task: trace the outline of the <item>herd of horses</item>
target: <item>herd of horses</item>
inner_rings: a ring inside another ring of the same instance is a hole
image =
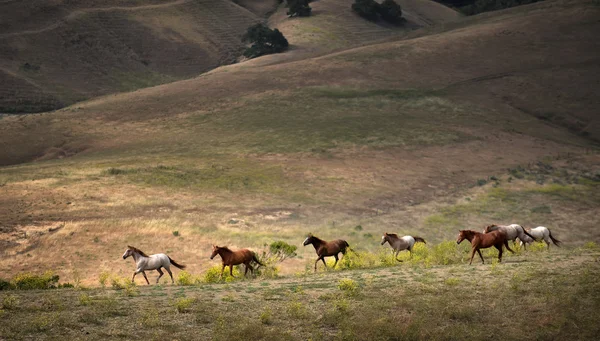
[[[508,241],[515,243],[518,238],[521,244],[526,250],[526,245],[538,241],[544,241],[549,249],[551,242],[559,247],[560,241],[554,238],[548,228],[542,226],[532,229],[526,229],[517,224],[505,225],[498,225],[494,224],[486,227],[482,233],[472,230],[460,230],[457,240],[457,245],[466,239],[471,243],[470,266],[477,251],[483,263],[484,259],[480,249],[494,247],[499,251],[498,259],[501,263],[504,246],[510,252],[514,252],[509,246]],[[163,267],[170,276],[173,284],[174,280],[170,267],[172,265],[182,270],[186,266],[178,263],[165,254],[154,254],[149,256],[142,251],[129,245],[122,257],[125,259],[132,256],[136,264],[136,269],[133,274],[132,281],[134,281],[137,274],[142,273],[147,283],[150,284],[146,275],[145,270],[156,270],[159,274],[156,284],[163,275]],[[248,249],[232,250],[227,247],[213,245],[210,260],[219,255],[222,261],[221,278],[222,278],[225,267],[229,266],[231,276],[233,277],[233,265],[245,264],[245,277],[249,269],[252,274],[255,268],[250,263],[255,262],[260,266],[264,266],[257,257],[256,253]],[[317,271],[317,265],[320,259],[326,268],[325,257],[335,257],[334,269],[339,260],[339,254],[345,255],[347,251],[352,250],[347,242],[341,239],[330,241],[325,241],[309,233],[302,245],[306,246],[312,244],[318,256],[314,264],[314,270]],[[396,260],[401,261],[398,257],[399,251],[408,250],[411,258],[413,246],[417,242],[427,243],[423,238],[416,236],[405,236],[401,237],[393,233],[383,233],[381,245],[388,243],[392,249]]]

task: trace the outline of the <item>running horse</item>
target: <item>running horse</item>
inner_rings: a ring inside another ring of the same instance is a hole
[[[317,265],[318,261],[321,259],[326,269],[327,267],[324,258],[332,256],[336,259],[333,267],[334,269],[337,264],[338,260],[338,254],[346,255],[346,251],[350,249],[349,244],[344,240],[340,239],[328,242],[321,239],[311,234],[309,234],[302,244],[305,246],[312,244],[318,256],[317,260],[315,262],[314,270],[316,273]]]
[[[504,245],[510,252],[515,253],[508,245],[508,239],[504,231],[498,230],[487,233],[482,233],[471,230],[460,230],[457,240],[457,244],[459,244],[465,239],[470,240],[472,247],[469,266],[471,265],[476,251],[479,255],[483,264],[485,264],[484,259],[479,249],[493,247],[494,246],[499,252],[498,258],[500,263],[502,258],[503,250],[502,246]]]
[[[528,230],[528,236],[524,236],[523,238],[519,238],[521,241],[521,245],[525,245],[534,241],[539,241],[544,240],[547,245],[547,249],[549,249],[551,240],[556,246],[560,246],[561,242],[553,237],[549,229],[543,226],[539,226]]]
[[[418,242],[426,243],[424,239],[420,237],[416,236],[406,236],[400,237],[396,234],[392,233],[385,233],[382,237],[381,245],[384,245],[387,241],[392,248],[395,255],[395,259],[400,262],[402,261],[397,258],[400,251],[404,250],[408,250],[410,253],[410,257],[412,257],[412,249],[415,243]]]
[[[483,232],[488,233],[494,231],[499,230],[505,233],[508,240],[512,240],[514,244],[516,244],[516,240],[518,237],[521,242],[525,238],[533,238],[533,236],[528,233],[521,225],[515,224],[511,224],[506,226],[502,225],[493,224],[486,227]]]
[[[157,270],[159,273],[156,284],[163,275],[161,268],[164,268],[169,274],[174,285],[174,281],[172,273],[170,269],[170,264],[180,269],[185,269],[185,265],[179,264],[165,254],[162,253],[158,254],[154,254],[149,256],[135,247],[127,245],[128,248],[121,258],[125,259],[132,256],[136,264],[136,269],[133,274],[132,282],[134,282],[135,277],[138,273],[142,273],[148,285],[150,284],[144,270]]]
[[[212,260],[217,254],[221,257],[222,261],[222,269],[220,277],[222,278],[225,267],[229,266],[231,276],[234,277],[233,272],[233,265],[244,264],[245,268],[244,276],[248,275],[247,274],[248,270],[250,270],[252,274],[254,269],[250,263],[253,261],[257,263],[260,267],[265,265],[259,261],[256,255],[256,253],[248,249],[242,249],[234,251],[225,246],[226,247],[220,247],[213,244],[212,249],[213,251],[210,258]]]

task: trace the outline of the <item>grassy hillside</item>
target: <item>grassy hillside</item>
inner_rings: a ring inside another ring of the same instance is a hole
[[[4,2],[0,4],[0,81],[0,112],[42,111],[61,107],[75,102],[105,94],[126,91],[192,77],[221,65],[234,62],[243,47],[239,39],[248,26],[260,20],[257,16],[232,2],[224,0],[193,1],[179,0],[170,2],[158,1],[32,1]]]
[[[308,231],[319,232],[323,238],[347,238],[351,244],[369,251],[377,247],[379,233],[386,231],[420,235],[435,242],[454,238],[457,228],[480,228],[489,223],[521,223],[527,226],[547,225],[570,246],[600,238],[596,228],[600,161],[594,140],[599,136],[593,111],[598,107],[593,69],[597,68],[598,41],[593,34],[599,8],[591,2],[552,1],[470,21],[461,26],[418,37],[372,45],[315,58],[267,66],[242,63],[218,69],[194,79],[93,100],[50,113],[4,118],[0,121],[2,144],[0,180],[4,257],[0,265],[7,274],[48,267],[69,280],[73,269],[90,268],[83,280],[91,283],[105,267],[128,271],[128,266],[108,259],[122,253],[123,245],[134,244],[149,252],[176,251],[175,258],[188,260],[191,271],[202,272],[208,261],[206,256],[211,243],[261,249],[264,243],[280,239],[296,245]],[[281,271],[293,272],[305,265],[298,259]],[[49,234],[48,230],[65,223],[63,229]],[[303,248],[302,255],[309,258],[313,251]],[[81,245],[86,245],[86,251],[75,251]],[[80,253],[75,259],[64,254]],[[551,120],[542,116],[551,111]]]

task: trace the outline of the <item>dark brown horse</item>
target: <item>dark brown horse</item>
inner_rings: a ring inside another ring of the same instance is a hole
[[[234,278],[232,271],[234,265],[243,264],[245,265],[245,269],[244,276],[246,276],[249,269],[253,273],[254,268],[249,264],[253,261],[261,266],[265,266],[258,259],[253,251],[246,249],[242,249],[235,251],[230,250],[228,247],[220,247],[213,244],[213,250],[212,254],[210,258],[212,260],[217,254],[221,256],[222,260],[222,265],[221,278],[222,278],[225,267],[229,265],[230,271],[230,275]]]
[[[480,249],[494,246],[499,252],[498,260],[501,262],[503,251],[503,244],[510,252],[515,253],[509,246],[507,237],[505,233],[499,230],[493,231],[486,234],[471,230],[460,230],[458,235],[457,244],[460,244],[465,238],[471,242],[472,248],[469,265],[471,265],[476,251],[478,253],[483,263],[485,263],[482,255]]]
[[[328,242],[320,239],[310,233],[303,243],[304,246],[311,244],[313,245],[318,256],[317,260],[315,262],[315,266],[314,268],[316,273],[317,265],[318,261],[321,260],[327,269],[327,266],[324,257],[328,257],[332,256],[336,259],[333,267],[334,269],[338,261],[338,254],[341,253],[345,255],[347,249],[350,249],[349,244],[344,240],[340,239]]]

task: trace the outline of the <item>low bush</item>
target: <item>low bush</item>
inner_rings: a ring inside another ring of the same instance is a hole
[[[38,275],[29,273],[16,274],[12,281],[12,285],[15,289],[22,290],[47,289],[56,288],[59,280],[59,276],[49,271],[42,275]]]
[[[228,268],[226,267],[222,278],[220,277],[222,266],[218,265],[208,269],[204,274],[202,278],[202,282],[207,283],[231,282],[237,279],[235,278],[240,278],[241,274],[237,266],[233,267],[233,275],[236,277],[231,277],[230,273]]]
[[[195,276],[190,273],[186,271],[180,271],[177,276],[177,277],[176,281],[177,285],[185,286],[189,286],[198,284],[202,282],[202,278],[198,276]]]
[[[197,299],[193,298],[180,298],[175,301],[174,305],[178,313],[184,313],[188,312]]]
[[[339,281],[337,286],[339,290],[341,290],[345,295],[350,296],[354,296],[358,294],[360,288],[359,284],[355,281],[351,279],[347,278],[344,278]]]

